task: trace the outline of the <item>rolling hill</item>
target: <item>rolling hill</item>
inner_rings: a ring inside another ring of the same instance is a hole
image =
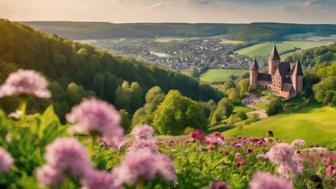
[[[23,22],[23,23],[46,32],[74,39],[95,39],[118,38],[142,38],[147,37],[151,38],[156,37],[199,37],[221,35],[227,35],[228,39],[231,39],[245,41],[275,41],[284,40],[287,35],[310,33],[314,35],[322,36],[336,34],[336,25],[331,25],[325,24],[319,25],[297,24],[275,23],[262,23],[240,24],[208,24],[202,23],[198,24],[180,23],[140,23],[120,24],[116,24],[105,22],[63,22],[65,21],[53,22],[46,21],[44,22]]]
[[[336,109],[331,107],[324,107],[317,105],[311,105],[296,112],[285,113],[275,116],[267,118],[263,120],[250,125],[246,126],[241,129],[236,128],[228,131],[224,133],[226,137],[234,137],[238,136],[249,137],[267,137],[267,130],[273,130],[275,138],[279,138],[281,140],[286,142],[290,142],[296,139],[304,139],[309,146],[314,144],[331,147],[336,147],[333,143],[336,139]]]

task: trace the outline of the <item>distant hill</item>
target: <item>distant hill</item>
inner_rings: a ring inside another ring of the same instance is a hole
[[[309,33],[320,36],[336,34],[336,25],[331,25],[323,24],[317,25],[297,24],[275,23],[262,23],[240,24],[199,24],[177,23],[140,23],[120,24],[116,24],[105,22],[67,22],[61,21],[51,22],[46,21],[42,22],[22,22],[33,27],[49,33],[71,38],[74,39],[95,39],[118,38],[133,38],[156,37],[172,37],[177,36],[184,37],[199,37],[221,35],[225,35],[229,38],[237,40],[250,41],[259,41],[282,40],[288,35],[296,34]]]
[[[50,88],[54,95],[52,100],[58,114],[63,115],[68,112],[70,107],[79,102],[82,97],[93,95],[110,102],[116,104],[116,90],[119,89],[119,93],[124,93],[122,97],[126,98],[128,104],[123,105],[119,105],[119,109],[129,107],[133,111],[142,106],[144,102],[144,95],[149,88],[158,85],[165,93],[171,89],[177,89],[184,95],[192,98],[196,100],[202,100],[206,101],[210,99],[219,100],[224,94],[209,86],[201,84],[197,81],[183,74],[165,69],[130,58],[112,55],[106,51],[101,50],[89,45],[78,43],[68,39],[50,35],[37,31],[30,27],[25,25],[0,19],[0,83],[3,83],[8,74],[20,68],[29,69],[33,69],[43,73],[50,81]],[[35,108],[40,108],[44,105],[37,101]],[[5,107],[13,106],[12,103],[7,103],[8,106],[0,106]],[[123,81],[129,81],[129,85],[123,83]],[[131,94],[137,94],[135,99]]]

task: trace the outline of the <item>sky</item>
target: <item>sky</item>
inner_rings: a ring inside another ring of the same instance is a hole
[[[336,0],[0,0],[0,17],[18,21],[97,21],[119,23],[148,22],[177,22],[200,23],[240,23],[263,22],[311,23],[325,23],[336,24]]]

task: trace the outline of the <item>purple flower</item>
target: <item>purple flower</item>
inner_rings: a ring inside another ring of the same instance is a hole
[[[61,184],[64,180],[64,177],[62,173],[57,169],[49,165],[45,165],[42,167],[37,169],[36,173],[37,179],[41,186],[45,187],[46,186],[57,186]]]
[[[305,145],[305,141],[300,139],[297,139],[295,140],[290,144],[295,147],[296,146],[304,146]]]
[[[132,129],[131,133],[136,140],[138,140],[142,139],[147,140],[152,138],[154,133],[154,129],[151,126],[147,125],[137,125]]]
[[[0,147],[0,173],[4,173],[9,172],[12,166],[14,161],[11,155],[4,149]]]
[[[154,153],[156,153],[158,151],[157,148],[155,141],[151,140],[135,140],[132,144],[132,146],[128,149],[131,151],[144,150],[148,150]]]
[[[82,186],[81,189],[122,189],[122,186],[116,183],[114,177],[110,173],[103,171],[91,170],[87,175],[81,182]]]
[[[9,75],[5,82],[0,88],[0,97],[7,96],[28,95],[34,95],[40,98],[48,98],[52,97],[50,91],[46,88],[48,87],[48,83],[46,79],[40,74],[32,70],[23,70],[21,69],[16,72]]]
[[[279,143],[281,144],[277,144],[271,148],[271,150],[266,154],[269,160],[273,163],[278,165],[278,171],[283,177],[288,178],[292,177],[293,175],[298,173],[302,173],[303,170],[302,161],[299,157],[296,156],[295,151],[295,150],[291,145],[283,143]]]
[[[226,183],[222,181],[213,181],[215,182],[211,182],[209,185],[209,188],[212,189],[228,189],[228,187]]]
[[[277,177],[265,172],[259,172],[255,173],[252,179],[249,184],[249,189],[295,189],[290,181],[278,178]]]
[[[129,151],[124,157],[119,167],[115,168],[113,172],[117,179],[119,184],[126,183],[133,184],[140,179],[150,180],[154,178],[158,173],[162,176],[167,180],[171,181],[176,179],[175,170],[169,158],[157,153],[153,153],[149,151]]]
[[[120,125],[121,120],[119,112],[111,105],[103,101],[94,98],[90,98],[85,100],[80,104],[74,107],[70,113],[66,115],[67,122],[75,123],[75,125],[69,129],[70,133],[78,133],[82,134],[99,133],[103,137],[105,142],[113,145],[116,141],[120,141],[123,136],[124,132]],[[115,144],[116,146],[119,144]]]
[[[92,168],[91,162],[89,158],[86,150],[84,146],[75,139],[71,138],[58,138],[51,144],[47,145],[45,157],[47,161],[47,164],[60,171],[61,172],[69,172],[73,175],[79,177],[83,177],[87,170],[91,170]]]

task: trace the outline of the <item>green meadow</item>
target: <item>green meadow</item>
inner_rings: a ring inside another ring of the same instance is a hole
[[[204,73],[200,76],[200,80],[203,81],[208,82],[221,81],[225,81],[229,80],[231,75],[240,76],[241,76],[246,73],[248,73],[248,70],[232,69],[210,69]]]
[[[242,55],[246,55],[252,57],[256,57],[254,56],[261,57],[259,56],[265,57],[269,55],[275,43],[276,44],[279,52],[279,53],[283,53],[284,52],[295,48],[306,49],[317,47],[330,44],[330,42],[322,41],[283,41],[281,42],[272,43],[270,42],[260,43],[252,46],[241,49],[235,52]],[[283,55],[286,56],[290,54],[291,53],[287,53]]]
[[[225,132],[224,135],[227,137],[235,137],[239,136],[248,137],[266,137],[268,129],[274,131],[274,136],[279,139],[286,142],[290,142],[296,139],[304,139],[308,145],[313,144],[317,144],[323,146],[336,147],[335,143],[336,139],[336,109],[331,107],[323,107],[316,105],[310,105],[295,112],[285,113],[276,116],[270,117],[242,128],[236,128]]]

